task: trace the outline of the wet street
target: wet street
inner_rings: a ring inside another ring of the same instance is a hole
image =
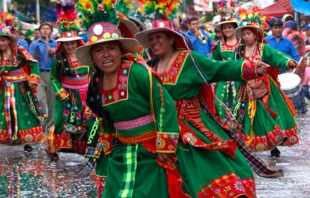
[[[0,150],[0,198],[10,197],[33,198],[33,197],[52,198],[56,197],[63,198],[69,198],[96,197],[95,179],[93,174],[89,177],[75,174],[84,167],[85,162],[83,157],[74,154],[60,153],[60,162],[58,165],[50,164],[44,152],[44,145],[36,145],[32,154],[25,155],[21,146],[13,147],[9,147],[1,145]],[[299,116],[298,120],[300,127],[300,144],[293,147],[279,147],[282,156],[278,159],[271,158],[269,152],[259,153],[266,163],[275,168],[280,168],[284,170],[284,175],[279,178],[269,179],[256,177],[257,192],[258,198],[310,198],[310,112],[309,115]]]
[[[259,156],[263,158],[271,167],[284,169],[284,173],[283,177],[271,179],[256,177],[256,182],[257,194],[259,198],[310,198],[310,114],[308,110],[307,115],[301,115],[297,117],[300,129],[300,135],[299,133],[300,142],[298,145],[291,147],[278,147],[281,152],[281,156],[279,159],[275,159],[271,158],[269,152],[259,153]]]

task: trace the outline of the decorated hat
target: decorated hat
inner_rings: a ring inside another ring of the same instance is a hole
[[[214,28],[215,30],[220,31],[222,30],[222,25],[225,24],[233,24],[235,27],[236,29],[238,26],[238,22],[235,18],[231,17],[224,17],[226,18],[222,18],[221,21],[217,24],[216,25]]]
[[[68,41],[81,40],[82,38],[78,36],[78,32],[80,31],[81,27],[81,22],[79,18],[77,13],[75,11],[74,3],[68,2],[63,3],[58,3],[55,10],[58,15],[57,24],[59,28],[58,30],[60,35],[60,39],[57,39],[57,42],[64,42]]]
[[[18,41],[17,40],[16,33],[16,29],[14,25],[15,19],[14,13],[10,12],[8,13],[4,12],[0,12],[0,36],[5,36],[9,38],[14,42]]]
[[[290,14],[285,14],[282,18],[282,22],[285,23],[285,22],[290,20],[294,20],[294,17]]]
[[[186,47],[186,43],[183,36],[179,33],[175,31],[175,26],[173,22],[174,17],[175,18],[178,8],[179,4],[179,0],[162,1],[162,0],[148,0],[144,3],[145,13],[149,15],[154,14],[154,19],[152,22],[152,28],[149,29],[138,33],[134,37],[139,41],[140,45],[141,45],[146,48],[149,47],[149,35],[156,32],[165,32],[168,34],[172,34],[175,39],[175,44],[176,48],[181,49],[185,49]]]
[[[252,28],[256,30],[260,35],[260,37],[263,37],[264,31],[263,33],[263,29],[267,29],[268,27],[268,25],[266,21],[267,17],[262,15],[261,11],[258,7],[254,7],[248,12],[247,10],[243,9],[242,8],[238,10],[238,12],[240,19],[239,27],[235,29],[235,33],[240,37],[242,36],[242,30],[245,28]]]
[[[98,0],[80,0],[76,5],[76,9],[81,15],[82,21],[83,21],[82,25],[87,29],[88,38],[88,42],[83,46],[76,49],[76,55],[78,60],[82,63],[88,65],[92,65],[92,58],[90,50],[92,46],[102,43],[107,42],[116,41],[120,42],[125,53],[134,53],[138,51],[138,43],[135,39],[131,38],[123,38],[120,29],[119,30],[120,19],[116,11],[115,6],[116,1],[112,0],[104,0],[106,1]]]

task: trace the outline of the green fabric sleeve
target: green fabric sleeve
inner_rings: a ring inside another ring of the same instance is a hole
[[[289,60],[293,60],[288,56],[277,50],[273,48],[269,45],[268,44],[264,44],[263,47],[262,52],[263,50],[262,57],[262,61],[273,66],[281,68],[287,68],[288,62]]]
[[[56,93],[63,88],[61,84],[60,78],[60,74],[59,70],[60,70],[57,65],[57,62],[55,58],[53,58],[51,70],[50,77],[52,84],[53,87],[55,92]]]
[[[220,41],[215,44],[216,46],[213,52],[212,53],[212,58],[215,60],[221,61],[222,60],[221,55],[221,42]]]
[[[30,61],[28,61],[28,65],[31,71],[30,70],[30,74],[40,76],[39,67],[39,66],[38,62]]]
[[[229,60],[224,62],[218,61],[213,60],[207,57],[196,52],[191,52],[199,69],[208,82],[228,81],[232,80],[233,81],[243,81],[242,73],[243,69],[243,65],[244,61],[242,60]],[[196,70],[191,59],[190,55],[188,55],[187,60],[191,62],[192,67]]]

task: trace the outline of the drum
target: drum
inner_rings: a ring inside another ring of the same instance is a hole
[[[297,74],[291,73],[283,73],[278,76],[278,80],[279,80],[281,86],[281,90],[289,97],[291,98],[295,96],[300,92],[302,88],[302,84],[301,79]]]

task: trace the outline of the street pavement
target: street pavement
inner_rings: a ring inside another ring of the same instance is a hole
[[[21,146],[10,147],[1,145],[0,148],[0,198],[12,197],[31,198],[35,197],[46,198],[70,198],[97,197],[95,183],[94,173],[89,177],[79,175],[76,173],[84,167],[85,161],[83,157],[75,154],[60,153],[60,164],[51,164],[45,155],[44,150],[44,145],[35,145],[33,153],[25,155]],[[280,168],[285,171],[282,177],[270,179],[256,176],[257,198],[310,198],[310,112],[309,115],[298,116],[298,121],[300,128],[300,143],[292,147],[278,147],[281,151],[281,157],[277,159],[270,157],[270,152],[257,153],[263,160],[273,168]]]
[[[299,124],[300,129],[299,140],[300,140],[299,144],[292,147],[278,147],[281,152],[281,157],[277,159],[271,157],[269,152],[258,153],[259,156],[273,168],[279,168],[284,170],[284,174],[282,177],[278,178],[271,179],[256,177],[256,182],[257,194],[258,198],[310,198],[310,114],[308,111],[308,115],[299,115],[297,119]]]

